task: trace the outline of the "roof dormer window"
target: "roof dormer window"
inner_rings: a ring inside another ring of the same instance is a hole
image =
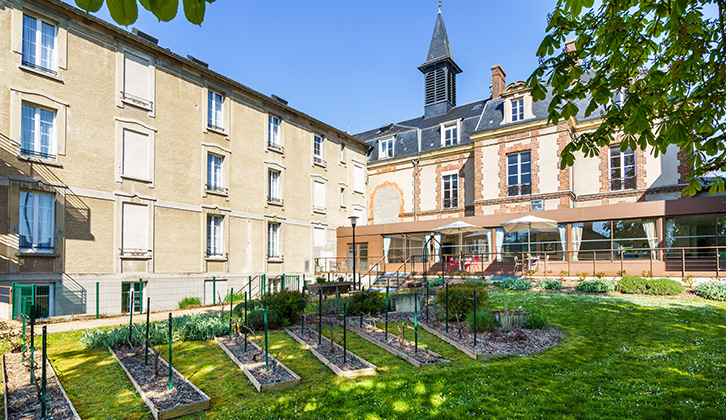
[[[394,156],[394,145],[393,138],[387,138],[389,139],[380,140],[379,145],[379,159],[383,159],[390,158]]]
[[[524,98],[520,98],[518,99],[514,99],[510,102],[512,102],[512,116],[511,121],[513,122],[520,121],[524,119]]]
[[[440,128],[441,136],[441,146],[446,147],[453,146],[459,144],[460,140],[460,125],[458,120],[456,121],[441,124]]]

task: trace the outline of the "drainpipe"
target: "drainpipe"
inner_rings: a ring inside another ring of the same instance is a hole
[[[418,206],[418,175],[420,171],[419,165],[420,163],[420,154],[416,159],[412,161],[414,173],[414,184],[413,188],[414,198],[413,205],[414,221],[418,221],[418,216],[417,212]]]

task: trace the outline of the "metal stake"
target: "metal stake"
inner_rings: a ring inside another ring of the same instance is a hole
[[[230,302],[229,321],[229,325],[230,329],[229,334],[229,338],[231,341],[232,335],[232,315],[234,296],[234,290],[235,289],[231,288],[230,295]]]
[[[388,331],[388,321],[389,301],[389,285],[387,282],[386,291],[386,298],[385,319],[385,341],[387,341]]]
[[[473,294],[474,317],[473,323],[474,325],[474,346],[476,346],[477,336],[477,328],[476,324],[477,318],[477,312],[476,295],[476,291],[474,291]]]
[[[145,365],[148,365],[148,348],[149,344],[150,314],[150,297],[147,297],[147,310],[146,315],[147,313],[146,326],[146,331],[145,352]]]
[[[47,327],[43,325],[42,335],[42,366],[41,389],[41,418],[46,418],[46,388],[47,384],[46,371],[47,345]]]
[[[133,345],[132,344],[133,316],[134,298],[134,291],[132,286],[129,292],[129,314],[130,318],[129,325],[129,332],[128,339],[129,345]]]
[[[266,301],[263,301],[264,328],[265,346],[265,365],[266,371],[269,371],[268,348],[268,323],[267,314]]]
[[[448,333],[449,329],[449,313],[448,302],[449,298],[448,293],[448,283],[445,279],[445,289],[446,293],[445,298],[445,308],[446,312],[445,317],[446,329],[446,333]]]
[[[319,290],[319,315],[318,336],[318,343],[319,347],[321,345],[322,331],[322,286]]]
[[[418,306],[417,291],[415,291],[414,294],[414,311],[415,333],[415,350],[413,351],[417,352],[418,350]]]
[[[347,338],[346,334],[347,328],[347,304],[343,304],[343,313],[344,311],[343,318],[343,325],[344,329],[343,334],[343,363],[345,364],[347,361]]]
[[[244,327],[245,325],[244,332],[245,335],[244,340],[244,351],[246,354],[247,350],[247,337],[248,333],[247,326],[247,302],[248,298],[247,297],[247,293],[245,293],[244,298]]]
[[[168,385],[169,390],[172,390],[173,386],[173,378],[172,355],[172,314],[170,311],[168,321],[169,332],[168,339],[168,368],[169,372]]]
[[[36,309],[35,304],[31,305],[30,330],[30,367],[31,365],[30,374],[30,384],[35,384],[34,371],[34,363],[35,365],[34,356],[34,337],[35,315]]]

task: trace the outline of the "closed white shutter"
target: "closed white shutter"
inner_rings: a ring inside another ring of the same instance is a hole
[[[325,209],[326,197],[325,184],[321,182],[315,181],[314,184],[314,201],[313,206],[319,209]]]
[[[325,228],[314,227],[314,246],[318,247],[322,247],[326,245],[326,241]]]
[[[140,179],[150,179],[149,170],[149,136],[145,134],[129,130],[123,130],[123,164],[122,173],[123,175]]]
[[[124,91],[126,94],[150,101],[149,65],[150,65],[149,61],[145,59],[126,52],[124,59]]]
[[[128,203],[124,203],[122,209],[122,247],[124,251],[146,251],[149,249],[148,234],[148,206]]]
[[[366,177],[364,167],[356,165],[354,167],[354,192],[365,193],[365,183]]]

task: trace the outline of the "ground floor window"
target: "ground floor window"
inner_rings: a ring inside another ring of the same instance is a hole
[[[348,265],[351,272],[353,268],[353,262],[354,256],[357,263],[357,271],[360,272],[367,271],[369,266],[368,259],[368,243],[356,243],[356,250],[355,255],[353,249],[353,244],[348,244],[348,254],[349,260]]]
[[[715,248],[709,248],[718,245],[722,246],[726,245],[726,214],[709,214],[705,215],[693,215],[665,218],[665,246],[669,248],[666,252],[666,258],[673,259],[681,259],[684,255],[686,259],[715,258]],[[726,258],[726,251],[722,250],[720,254]],[[684,248],[683,250],[677,248]]]
[[[12,309],[12,314],[13,318],[18,318],[22,315],[29,316],[33,315],[33,307],[35,307],[35,311],[34,315],[36,319],[47,318],[54,315],[54,289],[53,284],[20,284],[14,283],[12,295],[13,296]]]

